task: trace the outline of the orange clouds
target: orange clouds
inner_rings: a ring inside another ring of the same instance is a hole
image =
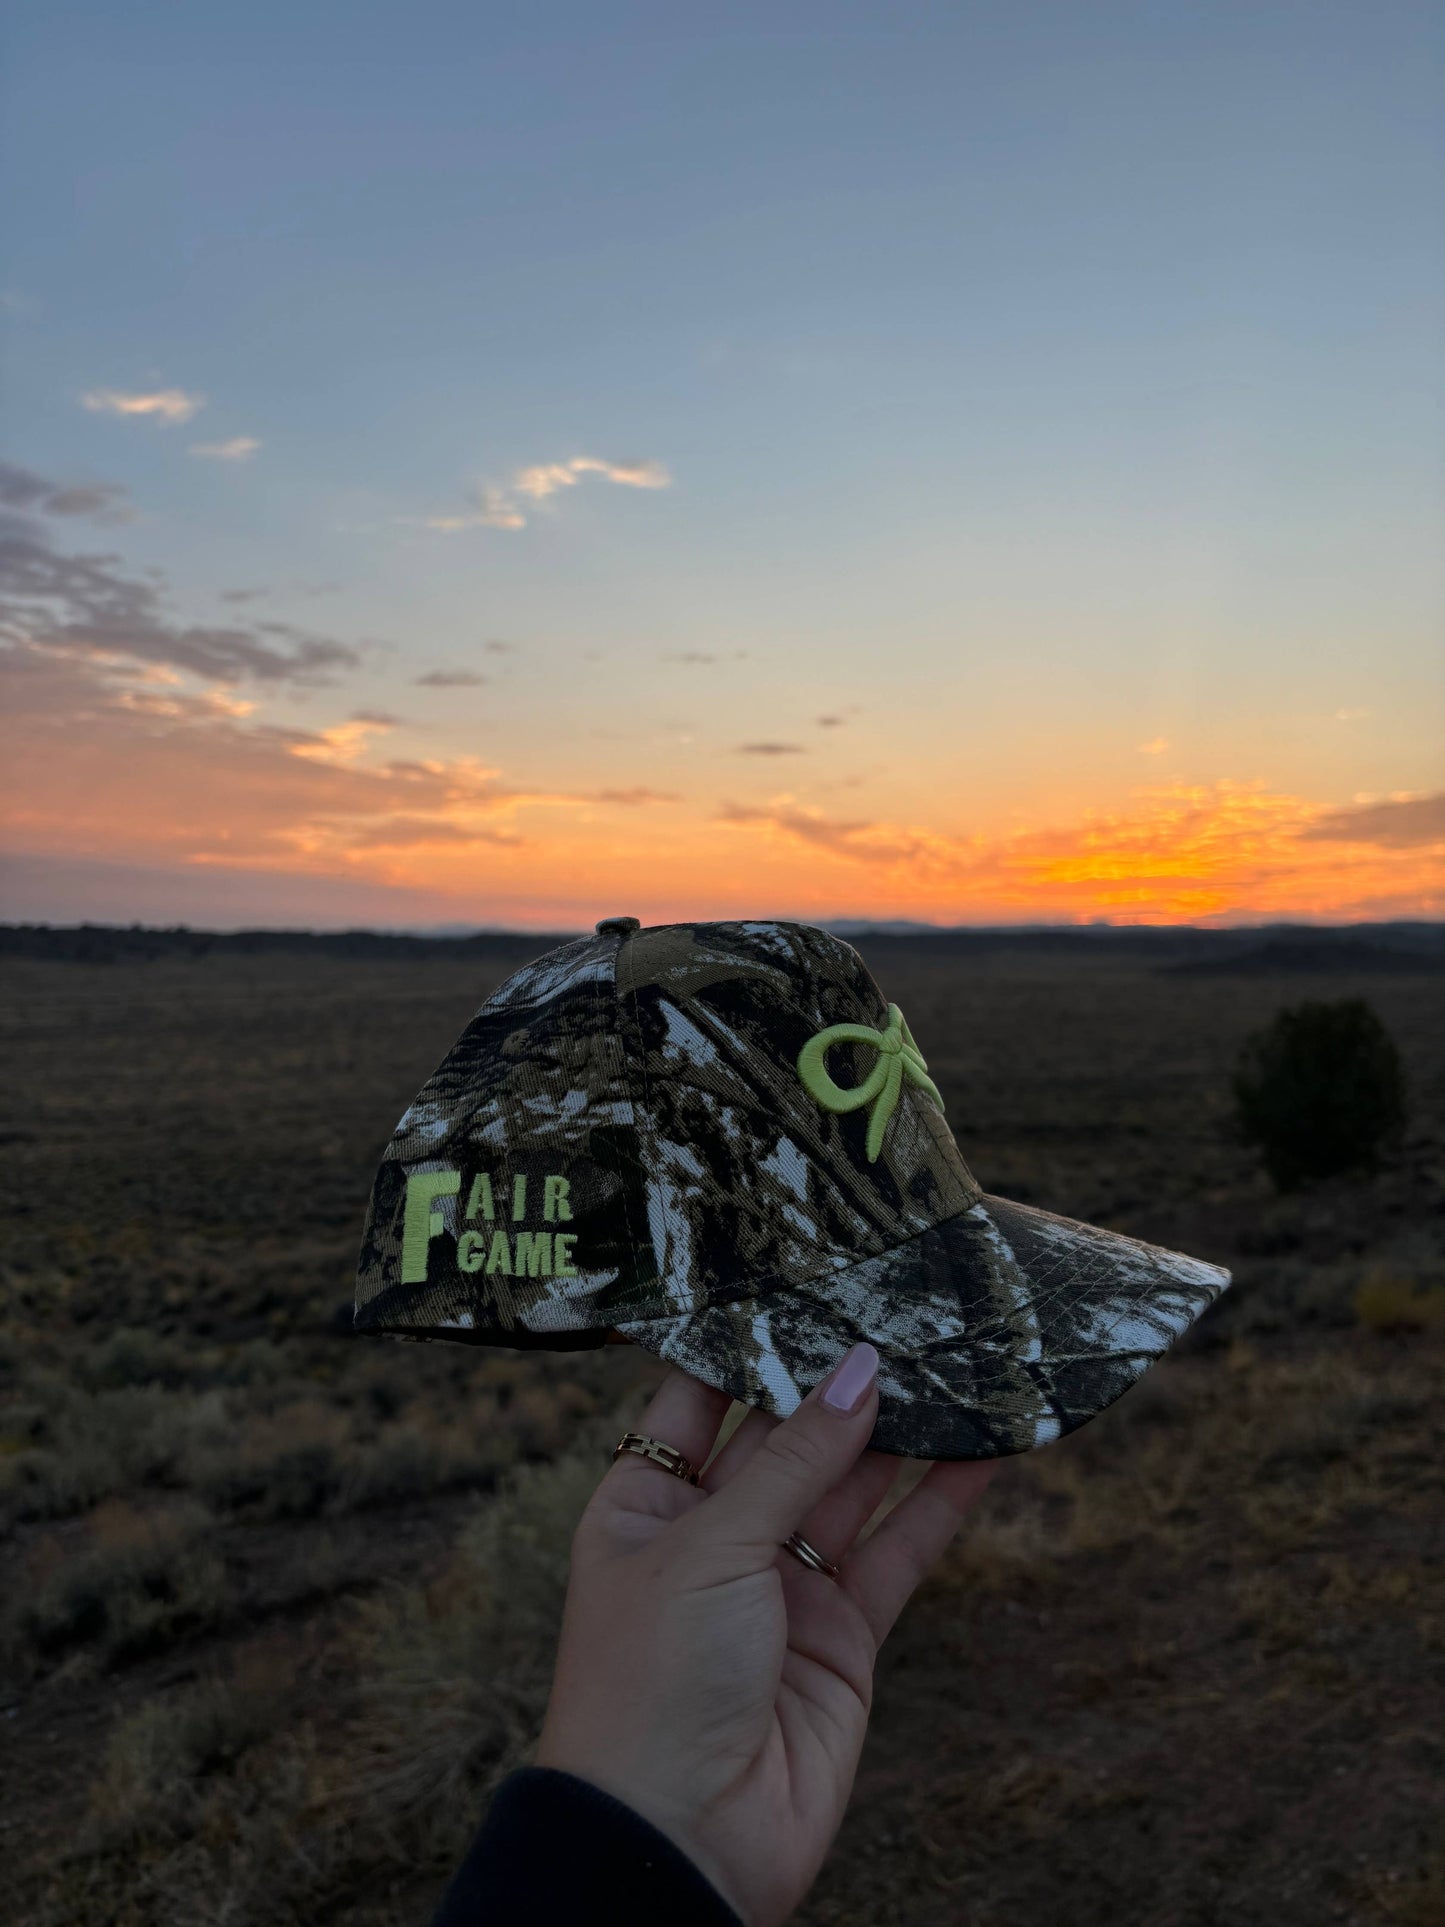
[[[906,915],[942,921],[1225,921],[1277,916],[1321,919],[1445,913],[1445,799],[1408,797],[1334,811],[1253,783],[1139,789],[1123,809],[986,839],[935,826],[832,816],[796,798],[719,806],[646,787],[527,786],[471,759],[378,758],[376,743],[393,719],[365,713],[313,731],[259,723],[225,688],[194,689],[160,666],[22,648],[9,653],[5,710],[6,844],[24,854],[173,867],[183,915],[187,871],[346,880],[426,899],[459,921],[493,918],[504,903],[508,922],[581,923],[618,905],[648,921],[727,914]]]
[[[177,917],[222,900],[228,876],[248,906],[273,901],[278,921],[295,920],[297,899],[364,904],[374,921],[502,921],[551,927],[624,911],[650,922],[731,915],[900,916],[955,922],[1319,920],[1445,914],[1445,795],[1396,795],[1329,807],[1255,782],[1142,786],[1115,809],[987,837],[969,833],[943,779],[928,823],[875,814],[834,817],[803,794],[720,800],[713,781],[742,786],[765,769],[818,773],[816,795],[846,786],[829,775],[823,750],[780,738],[737,743],[731,731],[690,751],[688,793],[652,785],[648,765],[588,766],[585,737],[556,731],[524,780],[505,766],[452,755],[386,753],[401,718],[336,700],[324,725],[282,727],[257,712],[268,692],[320,692],[366,667],[361,645],[273,620],[191,625],[172,615],[164,579],[131,573],[110,553],[64,553],[50,533],[80,516],[115,521],[125,502],[106,484],[63,489],[28,471],[0,464],[0,762],[5,846],[15,858],[84,875],[62,916],[89,915],[99,868],[163,879]],[[528,503],[595,473],[628,487],[665,487],[658,467],[578,458],[513,480]],[[485,679],[454,667],[411,677],[411,686],[470,689]],[[522,769],[529,739],[524,728],[512,735]],[[816,719],[831,728],[852,712],[846,707]],[[711,661],[708,652],[684,651],[673,661]],[[1137,747],[1151,757],[1168,745],[1158,738]]]
[[[363,711],[319,729],[284,728],[256,719],[252,702],[165,665],[82,648],[18,643],[5,652],[0,764],[5,769],[4,842],[17,855],[168,867],[176,874],[177,915],[186,915],[186,872],[232,870],[275,878],[308,875],[428,900],[453,919],[582,923],[618,904],[649,921],[736,914],[900,915],[952,922],[1115,920],[1154,922],[1445,914],[1445,797],[1400,797],[1333,810],[1250,783],[1140,788],[1121,809],[986,839],[945,827],[832,816],[797,797],[721,805],[644,785],[524,784],[471,758],[388,758],[377,748],[397,719]]]
[[[1323,919],[1389,915],[1430,917],[1445,911],[1445,798],[1408,799],[1356,811],[1331,811],[1257,784],[1222,782],[1208,786],[1173,785],[1136,790],[1126,810],[1088,815],[1081,823],[1026,830],[986,841],[864,821],[833,821],[788,799],[766,809],[727,807],[724,821],[757,827],[768,844],[809,850],[812,888],[819,887],[816,852],[830,861],[829,880],[865,866],[872,872],[865,889],[848,892],[849,905],[930,917],[940,921],[1017,920],[1212,921],[1277,916]]]
[[[74,649],[56,650],[21,644],[1,653],[0,738],[5,843],[14,854],[364,879],[384,887],[422,887],[475,902],[511,852],[523,853],[516,874],[539,889],[606,832],[588,824],[600,812],[612,820],[677,799],[644,786],[594,791],[509,784],[499,771],[469,758],[368,760],[372,739],[392,728],[395,718],[363,713],[320,730],[285,729],[248,718],[248,706],[221,689],[192,689],[174,671]],[[559,832],[546,821],[559,815],[573,824]],[[521,811],[530,813],[527,835],[516,826]]]

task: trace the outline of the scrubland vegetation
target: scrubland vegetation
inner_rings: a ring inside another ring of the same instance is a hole
[[[5,962],[5,1084],[0,1091],[0,1914],[28,1927],[423,1923],[499,1775],[526,1757],[543,1704],[572,1521],[661,1368],[641,1352],[529,1354],[360,1341],[349,1332],[350,1275],[371,1170],[397,1115],[515,953],[357,956],[167,951],[142,962]],[[1312,995],[1365,995],[1402,1052],[1412,1109],[1379,1171],[1277,1193],[1231,1127],[1231,1070],[1240,1047],[1298,988],[1280,977],[1168,974],[1142,950],[961,949],[878,938],[864,950],[925,1051],[965,1156],[988,1188],[1230,1263],[1238,1282],[1174,1357],[1084,1432],[1005,1468],[975,1524],[912,1607],[883,1657],[874,1728],[843,1837],[800,1918],[812,1927],[1147,1923],[1149,1927],[1431,1927],[1445,1917],[1439,1822],[1445,1656],[1440,1382],[1445,1355],[1445,986],[1430,973],[1312,979]]]

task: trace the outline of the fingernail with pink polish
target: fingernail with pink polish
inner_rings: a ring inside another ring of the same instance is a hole
[[[861,1341],[849,1351],[830,1378],[821,1394],[821,1403],[839,1413],[852,1413],[860,1405],[874,1382],[879,1367],[879,1355],[871,1344]]]

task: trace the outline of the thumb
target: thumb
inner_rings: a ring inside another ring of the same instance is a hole
[[[703,1534],[717,1544],[766,1552],[769,1558],[812,1509],[842,1479],[867,1446],[876,1419],[878,1355],[872,1344],[857,1343],[790,1417],[775,1427],[736,1475],[693,1516]]]

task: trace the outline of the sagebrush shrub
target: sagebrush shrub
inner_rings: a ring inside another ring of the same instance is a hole
[[[1243,1140],[1258,1147],[1271,1180],[1282,1190],[1347,1172],[1376,1169],[1383,1152],[1399,1141],[1405,1118],[1404,1074],[1399,1052],[1378,1016],[1362,998],[1306,1003],[1280,1010],[1270,1024],[1246,1039],[1233,1078],[1237,1128]]]
[[[26,1677],[83,1649],[99,1664],[117,1665],[161,1649],[179,1638],[221,1625],[234,1604],[213,1516],[192,1500],[152,1511],[138,1511],[122,1501],[112,1501],[94,1515],[85,1547],[13,1593],[0,1620],[0,1647]]]
[[[1376,1264],[1369,1268],[1354,1294],[1353,1308],[1359,1323],[1371,1330],[1382,1332],[1445,1331],[1445,1287],[1426,1285],[1383,1264]]]

